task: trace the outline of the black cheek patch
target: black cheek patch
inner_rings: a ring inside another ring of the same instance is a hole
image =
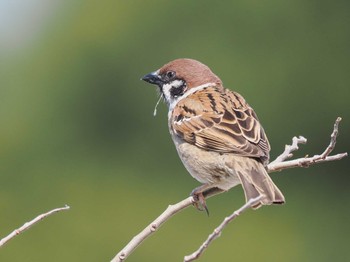
[[[170,93],[172,97],[178,97],[183,95],[186,87],[185,85],[182,85],[178,87],[173,87],[170,89]]]

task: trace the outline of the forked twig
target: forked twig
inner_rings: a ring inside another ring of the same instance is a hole
[[[294,155],[291,153],[299,149],[298,144],[305,144],[307,143],[307,139],[302,136],[298,136],[300,137],[293,137],[292,141],[292,145],[285,145],[285,149],[283,153],[280,155],[273,161],[269,164],[272,165],[285,161],[285,160],[290,158]]]
[[[311,157],[307,157],[286,161],[284,161],[292,156],[292,152],[298,149],[298,144],[303,143],[303,145],[307,141],[304,137],[300,136],[299,138],[295,137],[294,136],[292,145],[286,145],[284,152],[279,156],[272,162],[266,167],[269,173],[295,167],[308,167],[311,165],[319,163],[332,161],[339,160],[347,156],[347,153],[342,153],[330,156],[330,154],[334,149],[336,144],[336,140],[338,133],[338,129],[341,119],[342,118],[338,117],[335,122],[332,134],[331,135],[330,143],[321,155],[315,155]]]

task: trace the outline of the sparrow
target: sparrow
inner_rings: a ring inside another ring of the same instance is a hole
[[[211,71],[209,67],[198,61],[186,58],[174,60],[166,64],[156,71],[145,75],[142,80],[158,86],[161,97],[168,106],[168,122],[169,130],[179,156],[185,167],[192,177],[199,181],[202,185],[194,189],[191,194],[196,200],[195,206],[200,210],[208,210],[205,199],[213,195],[227,191],[240,183],[243,188],[246,201],[261,196],[260,202],[254,205],[252,209],[256,209],[263,205],[280,204],[285,203],[285,198],[269,176],[266,170],[266,166],[269,161],[270,144],[256,114],[241,95],[224,87],[220,78]]]

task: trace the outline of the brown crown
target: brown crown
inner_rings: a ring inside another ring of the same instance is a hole
[[[201,85],[209,83],[214,83],[218,85],[222,85],[222,80],[212,72],[209,67],[196,60],[184,58],[185,59],[177,59],[170,62],[166,64],[160,68],[160,75],[168,71],[174,71],[177,78],[185,80],[188,88],[192,88]]]

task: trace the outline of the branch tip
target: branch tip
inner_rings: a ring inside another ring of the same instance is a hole
[[[0,248],[4,245],[10,240],[14,238],[16,236],[22,233],[26,230],[28,229],[35,224],[39,222],[45,218],[55,213],[59,213],[57,212],[68,210],[70,207],[66,205],[63,207],[54,209],[47,212],[39,215],[30,221],[23,224],[20,228],[16,229],[11,233],[7,236],[1,239],[0,240]]]

